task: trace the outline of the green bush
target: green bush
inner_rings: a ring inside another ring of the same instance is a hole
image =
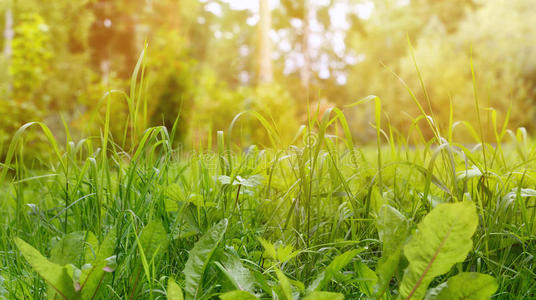
[[[13,81],[13,97],[19,101],[30,100],[43,85],[46,78],[46,74],[50,67],[50,62],[52,55],[50,44],[51,37],[49,32],[49,28],[40,15],[33,13],[25,14],[20,17],[20,22],[14,27],[15,35],[12,44],[12,53],[11,62],[9,70]]]

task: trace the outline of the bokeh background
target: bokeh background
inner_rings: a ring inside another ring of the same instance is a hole
[[[374,140],[373,107],[368,105],[346,106],[370,94],[380,96],[387,126],[404,136],[421,113],[407,89],[411,89],[428,114],[433,114],[440,127],[448,126],[451,103],[453,110],[453,121],[466,121],[476,128],[475,89],[481,109],[485,135],[493,133],[488,129],[492,108],[496,111],[498,125],[508,116],[508,126],[533,128],[536,79],[536,5],[532,0],[180,0],[1,0],[0,8],[0,154],[5,153],[13,133],[28,121],[44,121],[59,138],[68,134],[77,137],[99,136],[106,108],[101,99],[105,92],[114,89],[128,91],[132,73],[141,52],[147,44],[144,60],[146,66],[141,90],[147,106],[143,127],[163,124],[171,128],[179,112],[178,140],[191,147],[210,144],[217,130],[225,130],[239,112],[250,110],[259,112],[276,127],[283,140],[291,141],[301,124],[305,123],[311,111],[322,111],[331,106],[343,107],[356,141],[364,144]],[[259,122],[250,117],[240,118],[240,133],[235,143],[267,145],[267,135]],[[113,95],[111,129],[117,140],[128,137],[124,132],[129,111],[125,100]],[[471,142],[471,132],[460,125],[454,134],[458,140]],[[33,141],[25,147],[39,149],[39,136],[36,132]],[[423,136],[432,136],[425,123],[421,122]],[[474,85],[471,69],[473,63],[476,76]]]

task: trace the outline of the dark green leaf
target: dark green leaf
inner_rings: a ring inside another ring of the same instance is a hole
[[[214,226],[195,244],[193,249],[189,252],[189,256],[184,269],[185,279],[185,289],[186,299],[199,299],[202,289],[202,281],[204,273],[211,259],[214,252],[222,240],[228,224],[227,219],[224,219]]]

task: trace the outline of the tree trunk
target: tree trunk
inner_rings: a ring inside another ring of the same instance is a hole
[[[3,50],[7,69],[9,69],[11,65],[12,48],[11,44],[14,37],[13,22],[13,13],[11,8],[8,8],[5,12],[5,17],[4,40],[4,48]],[[11,79],[7,85],[8,92],[11,92],[13,88],[12,87],[12,82]]]
[[[12,10],[8,8],[5,12],[5,19],[4,40],[4,47],[3,51],[5,56],[8,63],[9,65],[9,61],[12,53],[11,44],[12,40],[14,36],[13,25],[13,17]]]
[[[269,35],[271,27],[271,12],[269,6],[268,0],[260,0],[259,11],[260,18],[259,23],[259,31],[258,46],[259,56],[258,77],[259,83],[269,83],[273,81],[272,51],[271,46],[272,48],[270,37]]]
[[[309,48],[309,37],[310,33],[309,16],[309,0],[303,0],[303,18],[302,39],[302,43],[301,47],[303,58],[303,66],[301,69],[300,74],[301,82],[303,87],[308,88],[310,84],[311,70],[311,66]]]

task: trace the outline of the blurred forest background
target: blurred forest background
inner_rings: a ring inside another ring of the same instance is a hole
[[[225,130],[237,114],[245,110],[257,111],[275,124],[283,140],[290,141],[307,118],[307,110],[325,109],[330,106],[344,107],[372,93],[381,97],[386,118],[398,132],[407,133],[419,111],[397,74],[412,90],[428,112],[431,108],[443,127],[448,125],[450,102],[454,108],[454,121],[467,121],[475,126],[474,92],[471,71],[471,50],[477,78],[477,88],[481,106],[497,109],[500,123],[511,106],[510,126],[534,127],[536,75],[536,6],[533,0],[154,0],[1,0],[0,5],[1,48],[0,66],[0,155],[5,152],[13,133],[28,121],[44,121],[61,138],[65,121],[74,137],[99,136],[106,107],[100,99],[109,89],[120,89],[128,92],[130,77],[140,53],[147,42],[144,96],[147,100],[147,126],[164,124],[170,128],[180,111],[179,139],[189,145],[208,144],[217,130]],[[374,129],[368,124],[374,119],[373,107],[362,105],[344,110],[356,140],[363,143],[374,140]],[[241,143],[267,144],[267,138],[261,125],[250,117],[241,119]],[[124,100],[116,95],[112,105],[112,130],[115,137],[123,137],[129,108]],[[422,89],[412,55],[414,55],[426,88],[426,93]],[[461,129],[454,134],[460,139],[471,139],[468,131]],[[490,110],[482,109],[482,117],[489,116]],[[427,93],[432,107],[424,105]],[[410,52],[407,36],[414,47]]]

